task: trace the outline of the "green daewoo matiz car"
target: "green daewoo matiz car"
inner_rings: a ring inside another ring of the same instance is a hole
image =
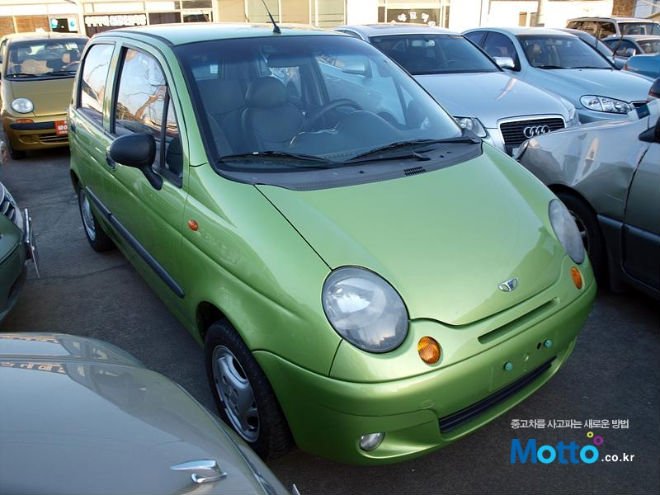
[[[577,228],[564,205],[526,170],[504,154],[463,131],[413,79],[374,47],[348,36],[311,29],[202,24],[119,29],[94,36],[84,52],[70,109],[71,175],[78,196],[83,226],[92,248],[101,251],[117,245],[197,340],[205,345],[207,370],[222,418],[264,457],[280,454],[294,442],[304,450],[345,462],[368,464],[398,461],[435,450],[487,423],[539,389],[569,357],[597,289]]]

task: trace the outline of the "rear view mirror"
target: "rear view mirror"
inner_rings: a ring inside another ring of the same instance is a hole
[[[156,144],[152,135],[143,133],[135,133],[121,136],[114,140],[110,146],[107,155],[110,161],[116,163],[141,170],[151,185],[156,189],[162,188],[162,178],[152,170],[152,165],[155,159],[156,149]]]
[[[660,143],[660,118],[656,123],[656,124],[640,134],[639,138],[641,141],[653,143]]]
[[[624,56],[629,58],[637,54],[635,49],[631,47],[632,48],[626,48],[624,52]]]
[[[355,60],[341,67],[341,71],[347,74],[360,75],[366,77],[371,77],[371,67],[368,61],[366,60]]]
[[[502,69],[508,69],[512,70],[515,69],[515,63],[513,59],[514,58],[503,56],[495,56],[497,57],[493,57],[493,59],[498,66]]]

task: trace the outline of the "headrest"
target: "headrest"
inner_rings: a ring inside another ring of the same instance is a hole
[[[248,88],[246,95],[247,106],[265,108],[273,107],[285,104],[287,100],[287,92],[284,83],[275,77],[271,76],[267,76],[254,80]]]
[[[214,79],[212,80],[202,80],[198,81],[198,87],[203,105],[210,114],[224,114],[244,106],[244,96],[240,84],[238,80],[222,80]]]

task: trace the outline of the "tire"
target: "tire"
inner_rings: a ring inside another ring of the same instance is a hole
[[[606,281],[607,275],[607,261],[605,247],[603,237],[595,214],[588,204],[574,195],[567,193],[558,193],[557,195],[567,208],[574,218],[583,240],[584,245],[590,259],[595,274],[598,281],[602,283]]]
[[[265,460],[278,457],[286,453],[293,445],[292,437],[286,420],[268,380],[251,353],[238,334],[227,321],[223,320],[210,325],[205,340],[205,357],[208,379],[221,418]]]
[[[26,152],[25,151],[17,150],[14,149],[11,144],[11,139],[7,138],[6,144],[9,155],[13,160],[19,160],[25,158],[26,154]]]
[[[84,231],[87,239],[91,247],[98,252],[104,252],[112,249],[116,246],[100,225],[95,216],[91,208],[90,202],[85,193],[84,188],[78,186],[78,204]]]

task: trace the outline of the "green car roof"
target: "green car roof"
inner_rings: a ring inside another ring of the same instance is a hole
[[[130,33],[140,34],[153,37],[157,37],[172,45],[179,45],[212,40],[263,37],[314,35],[333,35],[346,36],[340,33],[335,33],[305,25],[297,25],[285,24],[279,25],[282,34],[274,33],[272,23],[258,24],[202,23],[192,24],[166,24],[118,29],[96,35],[97,38],[108,36],[113,36],[119,33],[125,34]]]

